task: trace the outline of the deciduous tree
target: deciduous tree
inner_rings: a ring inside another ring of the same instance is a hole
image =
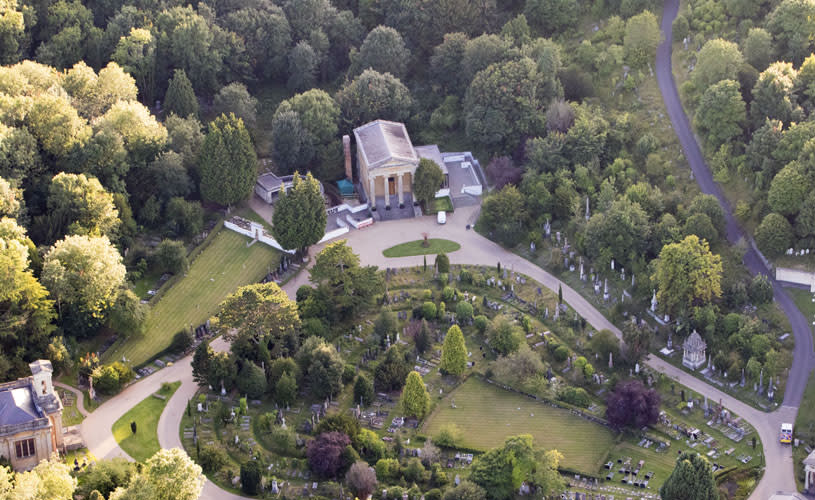
[[[307,443],[306,450],[306,454],[308,458],[309,466],[313,472],[319,476],[327,478],[334,478],[344,465],[342,458],[346,446],[350,445],[350,439],[346,434],[335,431],[322,433],[312,440]]]
[[[360,47],[358,53],[354,56],[352,64],[356,71],[360,72],[366,69],[372,69],[380,73],[389,73],[398,78],[403,78],[410,58],[410,52],[406,47],[401,35],[398,31],[390,27],[380,25],[370,31]]]
[[[357,498],[368,498],[375,488],[377,483],[376,473],[373,468],[366,463],[361,461],[353,464],[346,475],[346,480],[349,486],[355,494]]]
[[[412,99],[409,91],[398,78],[392,75],[379,73],[371,68],[364,71],[341,89],[336,96],[336,100],[340,107],[343,119],[347,125],[356,126],[378,119],[398,121],[404,121],[410,114]]]
[[[472,140],[493,147],[500,151],[509,151],[516,147],[524,135],[537,135],[543,128],[546,103],[557,95],[548,94],[543,86],[544,79],[548,76],[539,71],[537,64],[528,57],[517,60],[494,64],[475,75],[467,91],[464,107],[467,111],[465,116],[467,136]]]
[[[238,337],[248,338],[256,344],[266,344],[273,358],[294,353],[298,346],[297,331],[301,325],[296,303],[288,298],[287,294],[274,282],[246,285],[227,297],[221,304],[221,310],[217,316],[217,325],[222,328],[225,338],[232,340]]]
[[[733,43],[720,38],[716,38],[705,43],[698,55],[696,66],[693,73],[693,81],[699,91],[704,92],[710,86],[722,80],[736,80],[739,68],[744,59],[737,45]]]
[[[744,132],[742,127],[746,119],[746,108],[737,82],[732,80],[722,80],[708,87],[703,94],[696,112],[695,122],[699,132],[705,136],[707,145],[712,150],[716,150],[723,144],[727,143]]]
[[[648,10],[646,10],[630,18],[626,22],[624,41],[624,51],[625,59],[632,67],[644,67],[655,59],[657,45],[659,44],[661,36],[656,16]]]
[[[107,237],[72,235],[56,243],[45,255],[41,279],[59,304],[66,304],[76,307],[87,320],[103,318],[108,308],[112,306],[124,281],[126,271],[120,254],[111,244]]]
[[[789,222],[783,215],[776,213],[769,213],[762,221],[755,231],[754,235],[757,246],[766,256],[772,258],[783,254],[787,249],[791,247],[794,237],[792,227]]]
[[[606,417],[613,428],[620,429],[627,427],[638,429],[656,423],[659,413],[660,399],[659,395],[655,390],[646,388],[638,379],[624,382],[620,382],[608,396],[607,401]]]
[[[657,294],[659,305],[672,315],[686,311],[696,303],[705,303],[721,295],[721,283],[722,265],[720,256],[710,253],[708,243],[693,235],[688,235],[681,242],[665,245],[654,263],[655,274],[651,277],[658,285]]]

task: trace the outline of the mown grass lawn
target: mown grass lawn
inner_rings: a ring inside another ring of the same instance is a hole
[[[159,419],[169,399],[179,386],[181,382],[173,382],[161,388],[158,392],[164,399],[151,395],[132,408],[113,424],[112,431],[114,437],[121,448],[136,461],[143,462],[149,458],[160,449],[157,433],[157,427]],[[136,422],[137,427],[135,435],[131,429],[131,422]]]
[[[425,240],[419,240],[403,243],[389,248],[383,251],[383,255],[390,258],[420,255],[424,255],[455,252],[460,249],[460,244],[451,240],[441,239],[429,239],[427,247],[423,246]]]
[[[535,445],[548,449],[556,449],[564,455],[563,466],[588,473],[596,473],[605,459],[615,440],[614,434],[607,428],[576,416],[565,410],[549,406],[488,384],[472,376],[440,403],[423,426],[423,432],[432,438],[445,424],[455,424],[462,430],[463,438],[462,446],[475,449],[487,450],[501,445],[508,436],[523,434],[532,434]]]
[[[145,334],[120,340],[104,354],[104,361],[120,360],[124,356],[135,366],[150,360],[155,355],[168,347],[176,333],[186,327],[197,327],[218,311],[218,306],[226,296],[241,286],[260,281],[267,271],[277,267],[279,260],[278,251],[258,242],[247,248],[249,238],[226,229],[221,229],[214,237],[213,241],[195,258],[185,276],[174,284],[151,308]]]

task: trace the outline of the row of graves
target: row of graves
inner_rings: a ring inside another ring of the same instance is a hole
[[[135,380],[148,376],[165,367],[171,365],[191,352],[195,350],[200,343],[205,341],[213,336],[213,332],[211,328],[210,319],[193,329],[193,342],[184,353],[171,353],[154,360],[152,364],[146,365],[136,370]],[[123,362],[127,361],[124,357]]]
[[[666,433],[676,440],[684,440],[687,447],[707,457],[711,460],[714,472],[725,467],[716,462],[721,456],[732,457],[745,465],[751,462],[754,457],[745,453],[733,457],[736,448],[725,443],[721,443],[712,435],[695,426],[673,422],[666,412],[662,411],[659,416],[659,424]],[[706,427],[719,432],[734,443],[739,443],[754,432],[753,428],[740,417],[733,416],[731,412],[720,405],[709,405],[705,397],[704,402],[692,399],[682,411],[682,415],[688,415],[695,406],[703,408]]]
[[[630,457],[621,457],[617,459],[617,468],[612,461],[607,462],[604,467],[609,470],[605,480],[612,481],[617,473],[621,474],[620,484],[628,484],[640,488],[649,488],[649,482],[654,478],[655,473],[651,471],[643,472],[645,464],[645,460],[640,460],[634,465]]]
[[[654,472],[644,472],[644,461],[640,461],[632,468],[632,459],[625,457],[620,457],[616,464],[612,462],[605,463],[605,468],[610,470],[607,479],[614,476],[617,468],[629,471],[628,477],[636,479],[629,481],[614,482],[610,481],[604,482],[592,477],[587,477],[576,474],[568,479],[567,485],[568,489],[561,494],[560,499],[581,500],[629,500],[633,498],[642,499],[660,499],[658,492],[646,485],[642,487],[642,483],[653,480]],[[643,477],[650,476],[649,479],[639,479],[632,473],[639,466],[638,475]],[[633,481],[639,482],[636,486]]]
[[[296,262],[292,261],[291,257],[286,253],[282,253],[280,263],[276,269],[267,273],[261,281],[261,283],[275,282],[276,284],[280,285],[298,272],[301,266],[301,265]]]

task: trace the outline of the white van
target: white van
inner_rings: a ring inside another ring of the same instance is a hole
[[[437,212],[437,223],[440,224],[445,224],[446,222],[446,212],[444,211],[441,211]]]

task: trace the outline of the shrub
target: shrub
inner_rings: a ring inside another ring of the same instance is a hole
[[[435,263],[436,270],[440,273],[448,273],[450,265],[448,255],[441,253],[436,256]]]
[[[409,459],[403,470],[403,477],[409,482],[424,482],[426,471],[419,458],[414,457]]]
[[[431,300],[433,295],[431,290],[429,289],[425,289],[422,293],[422,299],[426,301],[429,300]]]
[[[96,368],[91,375],[93,379],[94,387],[101,392],[105,394],[112,394],[119,391],[123,385],[132,380],[133,374],[131,369],[122,363],[117,361],[108,365],[104,365]]]
[[[558,398],[563,401],[570,404],[581,407],[586,408],[590,405],[590,399],[588,393],[583,388],[567,387],[559,393]]]
[[[766,275],[758,274],[752,278],[752,280],[749,286],[748,294],[752,302],[757,305],[766,304],[773,300],[773,289]]]
[[[342,376],[341,376],[343,384],[347,384],[354,380],[356,373],[356,368],[350,364],[346,364],[343,369]]]
[[[555,358],[558,362],[562,362],[566,360],[569,355],[569,348],[563,345],[559,345],[555,350],[553,354]]]
[[[482,315],[479,315],[474,318],[474,324],[478,331],[483,334],[485,332],[488,325],[488,320],[486,316]]]
[[[242,464],[240,470],[241,490],[245,493],[251,495],[256,495],[260,492],[262,468],[259,462],[250,459],[249,461]]]
[[[422,317],[428,320],[435,320],[437,313],[437,307],[433,302],[427,301],[422,305]]]
[[[377,477],[382,482],[390,481],[398,479],[401,473],[401,469],[398,460],[394,459],[381,459],[376,462],[375,468]]]
[[[152,259],[157,270],[161,272],[167,272],[177,274],[186,271],[189,265],[187,258],[186,248],[182,242],[170,240],[163,240],[157,247]]]
[[[243,366],[240,371],[237,381],[238,390],[242,393],[253,399],[259,398],[267,391],[267,384],[264,371],[260,367],[249,361],[245,361]]]
[[[186,349],[192,345],[193,339],[191,334],[188,329],[184,328],[176,333],[173,337],[172,341],[168,349],[171,353],[183,353]]]
[[[462,431],[456,424],[452,423],[448,424],[445,424],[433,438],[433,443],[439,446],[450,448],[456,448],[462,437]]]
[[[456,306],[456,312],[457,316],[460,321],[469,321],[473,316],[473,308],[471,304],[467,302],[459,302]]]
[[[473,276],[471,272],[465,269],[461,271],[459,276],[462,283],[471,284],[473,281]]]
[[[228,457],[226,451],[221,447],[205,445],[200,450],[197,461],[202,468],[204,472],[209,474],[217,472],[228,463]]]
[[[358,374],[354,387],[354,404],[358,403],[364,406],[368,406],[373,402],[374,396],[374,390],[373,385],[370,380],[363,374]]]
[[[442,291],[442,299],[446,302],[451,302],[455,296],[456,294],[456,289],[450,286],[445,286]]]
[[[473,276],[473,285],[477,287],[482,288],[487,285],[486,284],[486,279],[484,275],[480,273],[474,273]]]

